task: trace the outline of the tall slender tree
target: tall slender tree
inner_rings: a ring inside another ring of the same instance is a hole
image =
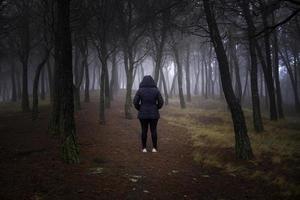
[[[252,158],[253,156],[252,150],[249,138],[247,133],[247,129],[245,120],[243,112],[241,106],[239,102],[235,96],[232,85],[229,70],[229,66],[227,56],[223,44],[216,21],[215,15],[213,9],[209,0],[203,0],[206,19],[208,25],[210,37],[213,43],[219,65],[219,69],[221,77],[222,85],[226,100],[231,112],[234,127],[235,135],[235,150],[237,159],[247,160]]]

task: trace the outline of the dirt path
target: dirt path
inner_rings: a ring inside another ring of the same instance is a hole
[[[140,126],[137,119],[124,120],[123,103],[119,101],[114,101],[111,109],[107,111],[107,124],[101,127],[97,122],[98,107],[95,99],[92,103],[83,104],[83,109],[76,114],[77,127],[81,154],[81,163],[77,165],[64,165],[59,158],[59,140],[49,136],[46,132],[49,108],[43,110],[38,121],[32,122],[29,114],[13,113],[1,113],[0,118],[0,199],[121,199],[221,199],[278,199],[277,192],[261,183],[245,180],[240,177],[223,174],[214,169],[206,169],[193,162],[192,154],[193,150],[189,140],[189,136],[184,129],[168,124],[166,120],[162,118],[159,122],[158,128],[159,146],[159,153],[142,153],[140,149]],[[151,143],[148,136],[148,149],[151,150]]]

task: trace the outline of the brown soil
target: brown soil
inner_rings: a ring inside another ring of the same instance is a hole
[[[128,120],[124,119],[123,102],[119,101],[114,101],[111,108],[107,111],[107,125],[98,125],[98,101],[94,98],[92,103],[82,104],[83,109],[76,114],[77,129],[81,155],[81,163],[77,165],[71,165],[65,164],[61,161],[59,151],[59,139],[47,134],[47,127],[50,108],[42,108],[38,121],[31,121],[31,114],[4,112],[0,112],[0,200],[11,199],[16,200],[35,199],[68,199],[72,200],[99,199],[199,199],[207,200],[218,199],[234,199],[238,200],[247,199],[281,199],[278,189],[264,183],[252,180],[247,180],[241,177],[224,174],[216,169],[205,168],[193,162],[193,150],[189,137],[185,129],[176,127],[169,124],[162,118],[159,122],[158,128],[159,140],[159,153],[142,153],[140,147],[140,126],[137,119]],[[151,141],[148,137],[148,149],[151,150]]]

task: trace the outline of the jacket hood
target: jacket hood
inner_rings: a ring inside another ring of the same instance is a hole
[[[157,87],[154,80],[153,79],[150,75],[147,75],[146,77],[145,75],[142,81],[139,86],[140,88],[151,87],[155,87],[155,88]]]

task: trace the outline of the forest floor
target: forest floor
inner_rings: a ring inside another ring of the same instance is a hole
[[[195,115],[195,109],[188,109],[183,112],[179,111],[177,103],[171,101],[171,105],[162,109],[158,126],[159,148],[159,153],[142,153],[140,147],[140,127],[139,122],[135,117],[131,120],[124,120],[123,97],[118,97],[106,113],[107,125],[98,125],[98,100],[94,97],[90,103],[82,103],[82,109],[76,113],[77,132],[79,141],[81,162],[76,165],[64,164],[60,158],[59,139],[47,134],[47,128],[50,106],[42,106],[38,121],[32,121],[29,113],[23,113],[6,109],[0,109],[0,199],[25,200],[36,200],[53,199],[57,200],[114,199],[197,199],[204,200],[251,199],[255,200],[266,199],[295,199],[298,195],[284,194],[281,187],[268,180],[255,176],[249,178],[248,174],[240,173],[241,165],[246,166],[254,172],[268,173],[274,169],[272,162],[262,165],[258,162],[241,163],[234,160],[234,152],[232,147],[234,140],[230,140],[231,146],[217,149],[212,141],[207,140],[207,136],[193,134],[192,126],[187,119],[198,119],[197,123],[206,125],[205,129],[198,129],[202,131],[212,133],[210,129],[216,129],[218,124],[227,124],[226,120],[217,115],[201,110]],[[288,175],[296,182],[299,177],[299,159],[288,164],[294,170]],[[221,152],[226,158],[226,164],[208,158],[216,156],[215,152]],[[148,149],[151,150],[151,141],[148,135]],[[197,141],[198,139],[209,146],[202,146]],[[233,134],[231,128],[225,130]],[[228,163],[239,163],[236,165],[228,165]],[[265,158],[262,163],[269,162]],[[255,163],[254,170],[251,163]],[[230,122],[227,126],[232,126]]]

